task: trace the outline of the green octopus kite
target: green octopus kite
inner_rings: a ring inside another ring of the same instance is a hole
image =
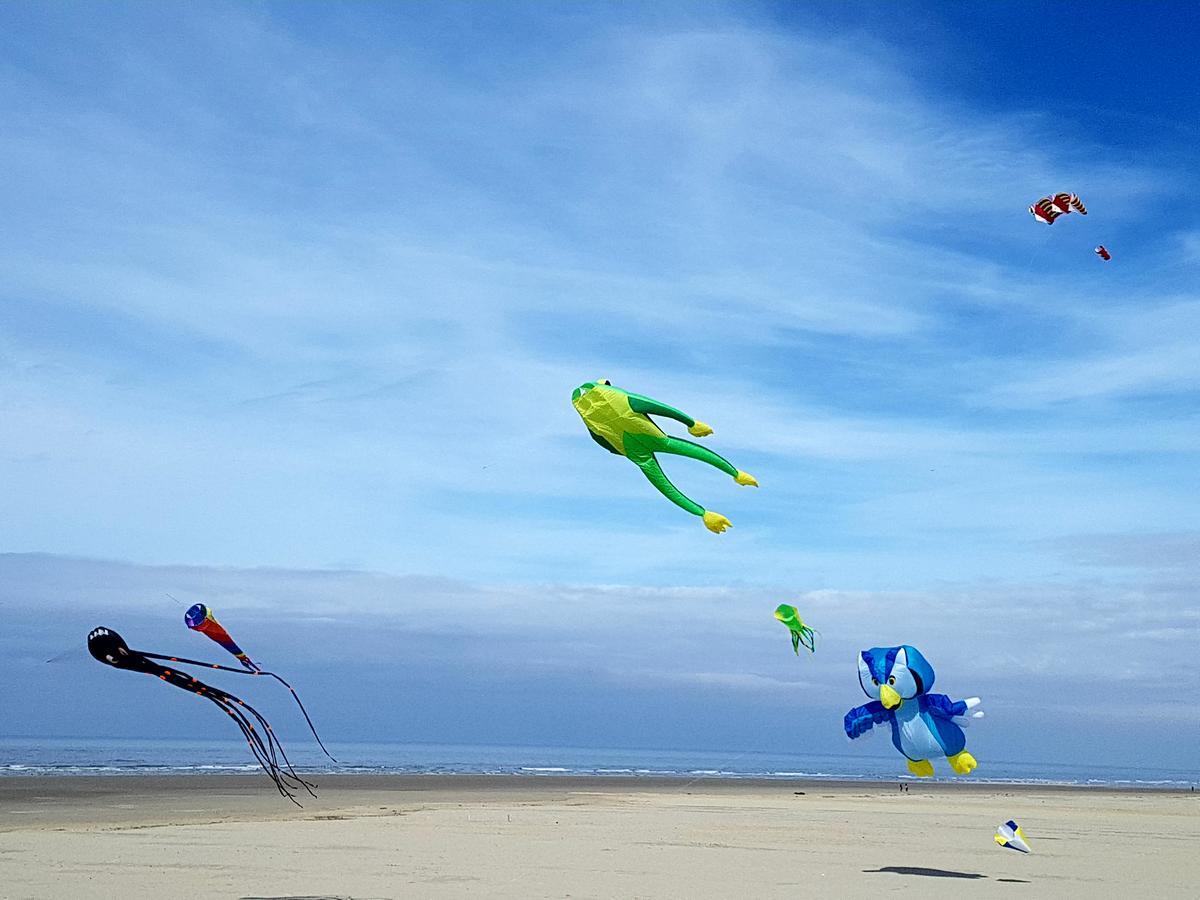
[[[731,526],[729,519],[718,513],[706,510],[679,491],[666,476],[654,455],[660,452],[690,457],[709,464],[734,478],[739,485],[757,486],[757,482],[751,475],[739,470],[722,457],[693,442],[666,435],[648,415],[666,416],[686,425],[691,436],[702,437],[712,434],[711,428],[678,410],[649,398],[614,387],[606,380],[584,383],[572,393],[572,403],[594,440],[610,452],[624,456],[636,464],[659,491],[678,506],[702,519],[708,530],[719,534]]]
[[[794,651],[798,656],[798,648],[801,643],[812,653],[815,649],[815,633],[813,629],[806,625],[800,617],[797,609],[793,606],[782,604],[774,611],[775,618],[787,626],[790,631]]]

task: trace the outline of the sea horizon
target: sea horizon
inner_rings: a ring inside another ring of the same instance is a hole
[[[559,776],[701,779],[787,779],[873,782],[920,781],[896,765],[895,753],[830,755],[748,751],[439,743],[346,741],[329,744],[339,763],[332,763],[316,748],[301,744],[286,748],[295,767],[311,774]],[[0,777],[43,776],[255,774],[260,768],[229,742],[215,739],[172,739],[58,738],[0,738]],[[938,771],[935,782],[1185,789],[1200,782],[1200,773],[1173,768],[1101,766],[985,759],[968,780]]]

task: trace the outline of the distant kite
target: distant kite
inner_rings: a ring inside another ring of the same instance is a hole
[[[196,663],[213,668],[237,672],[244,674],[265,675],[273,678],[285,686],[293,696],[315,739],[327,757],[337,763],[337,760],[327,751],[298,695],[291,685],[276,673],[265,671],[249,658],[217,620],[210,609],[203,604],[197,603],[188,609],[185,615],[185,622],[188,627],[205,635],[218,643],[240,661],[246,672],[205,663]]]
[[[95,659],[115,668],[147,674],[204,698],[221,708],[239,727],[254,757],[282,795],[298,805],[293,792],[302,788],[315,798],[314,785],[306,781],[297,774],[265,718],[252,707],[233,695],[206,684],[182,671],[160,665],[152,660],[203,666],[243,674],[250,674],[241,670],[190,660],[132,650],[118,633],[108,628],[98,627],[87,636],[88,650]],[[262,730],[255,727],[256,721]]]
[[[1040,222],[1050,225],[1061,215],[1068,214],[1073,210],[1083,215],[1087,215],[1087,209],[1077,195],[1068,193],[1059,193],[1051,196],[1041,198],[1028,208],[1032,216]]]
[[[1111,253],[1102,245],[1095,247],[1095,253],[1105,261],[1111,260]]]
[[[798,648],[802,644],[812,653],[815,649],[815,631],[804,623],[800,617],[796,607],[782,604],[774,611],[775,618],[789,628],[794,651],[798,656]]]
[[[1026,842],[1020,826],[1014,821],[1010,820],[997,828],[994,838],[995,842],[1002,847],[1024,853],[1030,853],[1031,849]]]

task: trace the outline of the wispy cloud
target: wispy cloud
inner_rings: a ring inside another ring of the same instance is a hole
[[[1049,543],[1066,557],[1092,566],[1193,571],[1200,557],[1200,532],[1173,532],[1169,533],[1152,533],[1086,534],[1057,539]]]

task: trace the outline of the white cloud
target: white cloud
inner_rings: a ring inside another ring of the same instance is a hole
[[[983,696],[988,717],[970,738],[997,759],[1029,758],[1029,747],[1084,741],[1104,745],[1140,746],[1147,722],[1171,729],[1168,744],[1197,718],[1189,706],[1170,706],[1180,684],[1196,680],[1193,647],[1200,617],[1192,599],[1200,582],[1194,569],[1175,573],[1176,584],[1163,586],[1156,571],[1124,583],[1097,574],[1075,582],[959,582],[919,591],[809,590],[777,587],[548,584],[499,585],[366,572],[139,565],[48,556],[2,554],[0,558],[0,605],[7,626],[0,638],[0,685],[27,692],[31,684],[52,703],[23,713],[23,728],[63,730],[56,710],[77,694],[113,704],[114,683],[100,677],[82,647],[85,634],[99,623],[119,630],[135,648],[211,658],[220,651],[183,627],[186,604],[205,601],[251,656],[302,680],[305,699],[323,724],[341,722],[342,739],[369,737],[390,726],[442,740],[425,719],[451,728],[457,714],[476,742],[492,741],[497,723],[471,710],[435,712],[463,689],[536,720],[541,696],[560,698],[566,705],[553,716],[596,741],[596,711],[571,707],[572,698],[602,697],[638,730],[639,708],[676,710],[653,728],[657,740],[682,740],[683,729],[712,727],[744,737],[745,722],[795,722],[803,746],[816,753],[841,745],[838,724],[844,711],[863,702],[852,660],[862,648],[910,643],[920,648],[938,672],[935,689],[955,697]],[[819,634],[815,653],[794,656],[787,631],[770,614],[781,598],[794,603]],[[395,690],[411,700],[371,712],[371,725],[340,715],[340,709],[363,710],[362,690]],[[137,727],[175,728],[176,706],[149,707]],[[1031,731],[1045,726],[1066,730],[1048,742]],[[1156,764],[1171,766],[1171,751]]]

